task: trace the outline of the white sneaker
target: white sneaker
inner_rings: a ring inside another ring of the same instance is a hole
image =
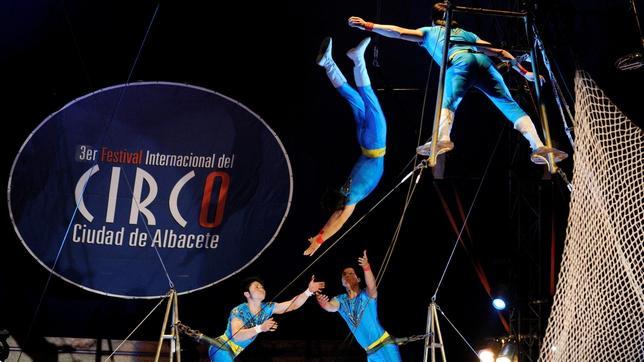
[[[552,153],[554,158],[555,164],[567,158],[568,154],[565,152],[552,147],[541,146],[533,152],[530,157],[532,162],[540,165],[548,163],[548,154]]]
[[[445,141],[438,141],[436,147],[437,156],[452,150],[454,147],[454,142],[447,140]],[[417,147],[416,152],[419,155],[428,157],[431,156],[432,141],[430,141],[421,146]]]
[[[360,42],[357,46],[348,50],[346,54],[349,58],[355,62],[359,62],[364,61],[364,53],[367,47],[370,43],[371,39],[369,36],[361,41]]]
[[[324,68],[328,63],[333,62],[332,55],[332,37],[327,37],[323,39],[323,40],[320,46],[319,52],[315,62]]]

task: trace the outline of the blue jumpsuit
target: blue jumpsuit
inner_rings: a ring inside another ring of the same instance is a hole
[[[478,52],[475,47],[462,45],[452,45],[448,51],[448,68],[446,72],[444,96],[441,108],[446,108],[454,112],[468,89],[473,86],[483,92],[505,116],[508,120],[514,123],[526,114],[513,99],[501,76],[488,56]],[[418,29],[423,32],[423,40],[421,44],[438,64],[442,64],[442,54],[445,41],[445,28],[441,26],[432,26]],[[477,35],[459,28],[453,28],[449,39],[458,41],[475,42],[480,39]]]
[[[377,314],[377,299],[369,297],[366,291],[362,290],[356,297],[352,299],[345,293],[333,298],[338,302],[339,306],[338,311],[347,324],[349,328],[358,342],[367,353],[367,361],[372,362],[399,362],[401,359],[397,345],[393,342],[392,338],[383,328],[379,322]]]
[[[358,87],[357,92],[346,82],[337,88],[339,92],[347,101],[351,107],[356,124],[358,141],[361,147],[362,153],[352,169],[349,179],[342,190],[348,198],[346,205],[355,205],[373,191],[379,182],[384,170],[384,157],[386,145],[386,120],[377,98],[371,86]]]
[[[250,311],[247,303],[243,303],[234,308],[231,312],[228,321],[225,333],[217,338],[218,345],[211,345],[208,351],[211,362],[230,362],[249,345],[255,340],[256,336],[243,341],[234,341],[231,326],[232,319],[236,318],[240,320],[244,323],[244,329],[260,325],[272,316],[275,305],[274,303],[262,303],[260,312],[256,316]]]

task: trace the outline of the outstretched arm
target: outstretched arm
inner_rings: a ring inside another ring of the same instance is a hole
[[[346,205],[341,209],[334,212],[330,217],[320,232],[314,237],[309,238],[310,246],[304,251],[304,255],[310,256],[314,254],[316,250],[320,247],[322,243],[332,237],[346,222],[354,211],[356,204],[352,205]]]
[[[415,42],[422,42],[423,38],[423,33],[417,29],[410,29],[392,25],[385,25],[368,22],[359,17],[352,16],[348,20],[348,25],[362,30],[371,31],[380,35],[391,38],[405,40]]]
[[[265,322],[260,325],[255,326],[248,328],[244,328],[243,329],[244,325],[243,321],[237,318],[233,318],[231,322],[231,330],[233,335],[233,339],[237,342],[244,341],[249,339],[257,335],[262,332],[271,332],[276,330],[278,325],[272,318],[267,319]]]
[[[367,254],[366,250],[363,251],[363,256],[358,258],[358,263],[362,268],[364,273],[365,281],[367,287],[367,291],[368,295],[372,298],[377,298],[377,285],[375,277],[371,269],[370,265],[368,261]]]
[[[479,47],[479,51],[489,56],[495,57],[499,59],[504,62],[509,62],[514,70],[516,71],[529,81],[534,81],[534,73],[524,68],[516,59],[512,54],[505,50],[499,48]],[[490,45],[491,43],[480,39],[476,42],[480,44]],[[539,78],[542,84],[546,80],[542,77]]]
[[[322,308],[328,312],[337,312],[339,308],[339,304],[336,299],[331,300],[330,301],[328,296],[323,294],[316,294],[316,299],[321,308]]]
[[[307,289],[303,292],[292,299],[286,302],[276,303],[275,308],[274,306],[273,314],[281,314],[289,312],[297,309],[301,307],[306,301],[310,296],[322,290],[325,286],[325,282],[316,282],[313,275]]]

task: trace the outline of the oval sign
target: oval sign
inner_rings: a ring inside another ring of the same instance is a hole
[[[106,88],[76,99],[43,121],[24,143],[14,162],[10,175],[8,195],[10,214],[15,230],[27,249],[43,266],[65,280],[87,290],[113,296],[133,298],[152,298],[164,296],[172,285],[180,293],[186,293],[212,285],[238,272],[259,256],[275,238],[288,213],[292,194],[292,174],[288,156],[278,137],[261,118],[239,102],[207,89],[183,84],[160,82],[143,82]]]

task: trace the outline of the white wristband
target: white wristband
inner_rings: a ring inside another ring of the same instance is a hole
[[[258,334],[262,332],[261,325],[257,325],[253,327],[255,328],[254,329],[257,334]]]
[[[307,288],[304,292],[308,298],[309,297],[311,296],[315,293],[313,292],[312,292]]]

